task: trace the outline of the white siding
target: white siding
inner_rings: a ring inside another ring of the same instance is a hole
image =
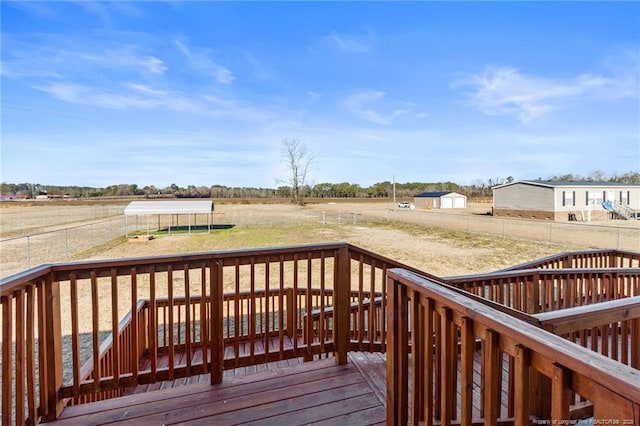
[[[494,189],[493,193],[494,199],[494,209],[523,210],[548,211],[554,211],[554,190],[550,187],[544,187],[521,183],[514,184]]]

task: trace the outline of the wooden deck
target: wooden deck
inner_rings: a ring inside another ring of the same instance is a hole
[[[385,361],[384,354],[352,353],[347,365],[336,365],[334,358],[318,360],[282,368],[277,367],[254,373],[229,376],[220,384],[212,386],[208,383],[207,375],[199,376],[198,383],[182,386],[172,382],[172,387],[150,392],[138,393],[118,398],[66,408],[59,420],[52,423],[63,425],[140,424],[162,425],[177,424],[203,425],[262,424],[280,424],[363,425],[384,424],[386,414],[383,400]]]

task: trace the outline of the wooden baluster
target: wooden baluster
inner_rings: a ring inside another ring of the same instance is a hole
[[[569,419],[570,392],[569,387],[569,371],[563,367],[555,363],[552,368],[553,372],[551,391],[551,420],[557,424],[561,424]]]
[[[502,359],[500,355],[499,342],[499,334],[492,330],[487,330],[483,347],[483,351],[485,351],[483,370],[485,373],[485,389],[483,406],[484,408],[484,423],[490,425],[497,425],[497,420],[500,415],[500,402],[501,388],[500,371],[502,368]]]
[[[270,317],[269,319],[270,311],[270,263],[269,256],[266,256],[264,262],[265,272],[264,276],[265,284],[265,311],[261,314],[265,316],[264,317],[263,334],[264,332],[264,363],[267,363],[269,359],[269,349],[271,332]]]
[[[150,296],[149,307],[149,320],[148,327],[150,356],[151,372],[151,381],[156,383],[157,377],[157,367],[158,345],[158,317],[155,278],[155,271],[153,265],[149,272],[149,292]]]
[[[238,367],[239,365],[240,349],[239,344],[241,331],[239,326],[242,324],[242,320],[240,312],[241,311],[240,288],[240,266],[239,259],[236,257],[234,266],[235,280],[234,307],[234,322],[233,320],[234,328],[234,334],[233,338],[234,346],[234,352],[235,366]]]
[[[211,370],[210,381],[212,385],[217,384],[222,382],[223,374],[224,352],[223,319],[223,268],[220,260],[212,260],[210,268],[210,300],[211,312],[209,329],[211,333],[210,340],[211,364]]]
[[[423,359],[424,361],[423,367],[424,375],[424,388],[422,392],[424,393],[424,420],[427,425],[432,425],[434,416],[433,403],[434,359],[434,342],[433,338],[434,320],[434,314],[435,304],[433,299],[428,298],[423,301],[421,297],[424,313],[424,338],[423,336],[424,347],[423,351],[424,355]]]
[[[140,329],[139,318],[137,308],[138,303],[137,282],[137,272],[136,267],[132,267],[131,272],[131,280],[130,284],[131,296],[131,321],[129,341],[130,351],[130,371],[134,380],[134,382],[137,386],[139,364],[140,358],[139,343],[143,336],[139,334]]]
[[[117,272],[115,269],[111,269],[111,317],[112,322],[111,326],[112,338],[112,347],[111,351],[113,355],[112,360],[112,367],[111,367],[114,385],[118,385],[120,373],[120,345],[118,333],[119,314],[118,311],[119,306],[118,297],[118,289]]]
[[[314,338],[314,330],[312,310],[313,310],[312,287],[312,264],[311,253],[307,253],[307,272],[306,289],[305,308],[304,310],[306,315],[304,318],[305,322],[303,326],[305,333],[304,339],[306,344],[306,347],[304,355],[304,361],[312,361],[313,357],[312,350]]]
[[[72,364],[73,392],[75,404],[77,403],[80,395],[80,383],[82,379],[80,376],[80,350],[79,329],[78,306],[78,295],[76,275],[75,273],[71,273],[69,278],[70,282],[71,333],[72,353]]]
[[[35,315],[36,305],[35,296],[36,290],[34,285],[29,285],[26,290],[27,298],[26,320],[27,328],[26,332],[27,336],[26,352],[27,382],[28,416],[28,424],[35,424],[37,419],[36,392],[36,380],[35,357],[35,334],[36,328]]]
[[[442,372],[441,387],[441,424],[448,426],[455,417],[456,399],[456,385],[454,381],[454,377],[457,360],[457,346],[454,353],[454,346],[453,313],[450,308],[444,307],[440,315],[441,333],[440,332],[441,360],[440,364]]]
[[[2,396],[2,425],[10,425],[12,418],[12,410],[14,405],[12,403],[13,379],[13,350],[11,342],[13,342],[14,316],[14,303],[15,298],[7,296],[1,298],[3,319],[2,328],[2,342],[5,342],[2,346],[2,387],[3,391]]]
[[[424,350],[425,346],[424,341],[426,334],[424,328],[424,309],[420,302],[422,298],[419,293],[415,292],[411,296],[411,312],[409,316],[411,324],[411,379],[411,408],[410,425],[417,425],[423,420],[425,399],[424,398],[424,391],[426,386],[424,378]]]
[[[168,304],[167,308],[168,316],[168,325],[166,320],[165,323],[165,330],[167,330],[168,342],[168,380],[174,380],[175,358],[174,323],[174,300],[173,265],[168,265],[167,270],[167,282]]]
[[[100,389],[101,374],[102,368],[101,369],[99,346],[100,346],[99,335],[100,330],[98,285],[96,273],[95,271],[91,271],[90,275],[91,281],[91,293],[92,301],[91,305],[92,313],[92,344],[93,366],[93,391],[97,393]]]
[[[473,327],[473,319],[466,317],[462,318],[461,339],[461,425],[471,424],[472,419],[473,401],[473,373],[475,345],[475,337]]]
[[[521,345],[516,345],[514,382],[515,386],[514,393],[514,404],[515,408],[514,419],[515,426],[525,426],[530,424],[529,418],[530,408],[529,381],[530,359],[530,353],[528,349]]]

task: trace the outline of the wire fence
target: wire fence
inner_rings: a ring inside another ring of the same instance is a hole
[[[612,248],[624,250],[640,251],[640,223],[629,223],[624,226],[554,222],[503,218],[481,215],[429,212],[416,210],[366,209],[360,211],[308,209],[298,211],[294,214],[283,214],[275,208],[264,207],[259,209],[232,210],[214,218],[213,230],[232,226],[237,227],[274,226],[298,224],[333,225],[359,225],[379,221],[409,223],[473,233],[493,235],[502,238],[519,239],[556,244],[570,245],[579,248]],[[63,261],[78,256],[83,252],[129,234],[155,232],[208,232],[207,219],[194,217],[190,223],[184,218],[173,221],[163,217],[129,219],[127,224],[123,215],[119,217],[30,235],[0,240],[0,277],[4,277],[41,264]]]
[[[67,206],[62,207],[46,206],[40,206],[20,208],[9,207],[0,209],[0,235],[3,237],[22,235],[30,230],[36,230],[44,228],[76,223],[84,221],[104,219],[124,214],[125,205],[121,204],[107,205]]]
[[[124,226],[125,222],[123,217],[111,219],[45,232],[0,240],[0,258],[1,264],[0,276],[4,277],[41,264],[65,260],[80,253],[113,240],[124,235]]]
[[[393,221],[423,225],[474,233],[485,234],[506,238],[546,242],[550,244],[566,244],[581,248],[603,249],[608,248],[623,250],[640,251],[640,221],[620,221],[616,224],[603,224],[572,222],[561,222],[504,218],[478,214],[474,215],[466,214],[444,213],[428,211],[396,209],[383,211],[375,210],[360,212],[362,217],[366,217],[372,220],[380,220]]]

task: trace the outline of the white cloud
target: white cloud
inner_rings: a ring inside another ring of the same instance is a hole
[[[163,74],[168,68],[162,60],[152,55],[145,55],[140,53],[138,47],[134,46],[122,46],[116,48],[108,49],[105,53],[98,55],[93,53],[87,54],[81,54],[80,57],[86,61],[96,64],[108,69],[128,69],[139,72],[155,74]]]
[[[413,108],[413,103],[401,101],[386,100],[386,92],[365,89],[346,97],[342,102],[344,108],[354,115],[370,122],[383,125],[390,125],[395,118],[412,114]]]
[[[373,108],[369,105],[384,98],[386,93],[380,91],[366,90],[349,96],[343,100],[342,104],[348,111],[357,116],[368,121],[379,124],[386,125],[390,125],[390,119],[373,109]]]
[[[228,85],[232,83],[235,79],[232,71],[217,63],[213,58],[214,54],[213,50],[206,48],[192,47],[188,45],[188,41],[181,37],[174,38],[174,44],[180,53],[184,55],[187,60],[187,65],[192,69],[198,72],[213,76],[217,82]]]
[[[371,31],[367,30],[364,34],[353,34],[339,33],[335,31],[332,31],[322,38],[323,43],[328,45],[344,53],[369,53],[373,48],[373,36]]]
[[[454,82],[452,87],[470,87],[468,94],[472,102],[479,110],[488,115],[516,115],[522,123],[530,122],[547,114],[554,110],[564,108],[572,102],[589,98],[603,98],[612,97],[611,89],[618,87],[617,93],[629,96],[629,91],[620,89],[620,81],[605,76],[593,74],[584,74],[568,79],[555,79],[538,77],[524,74],[514,68],[504,67],[489,68],[482,73],[467,76]]]

